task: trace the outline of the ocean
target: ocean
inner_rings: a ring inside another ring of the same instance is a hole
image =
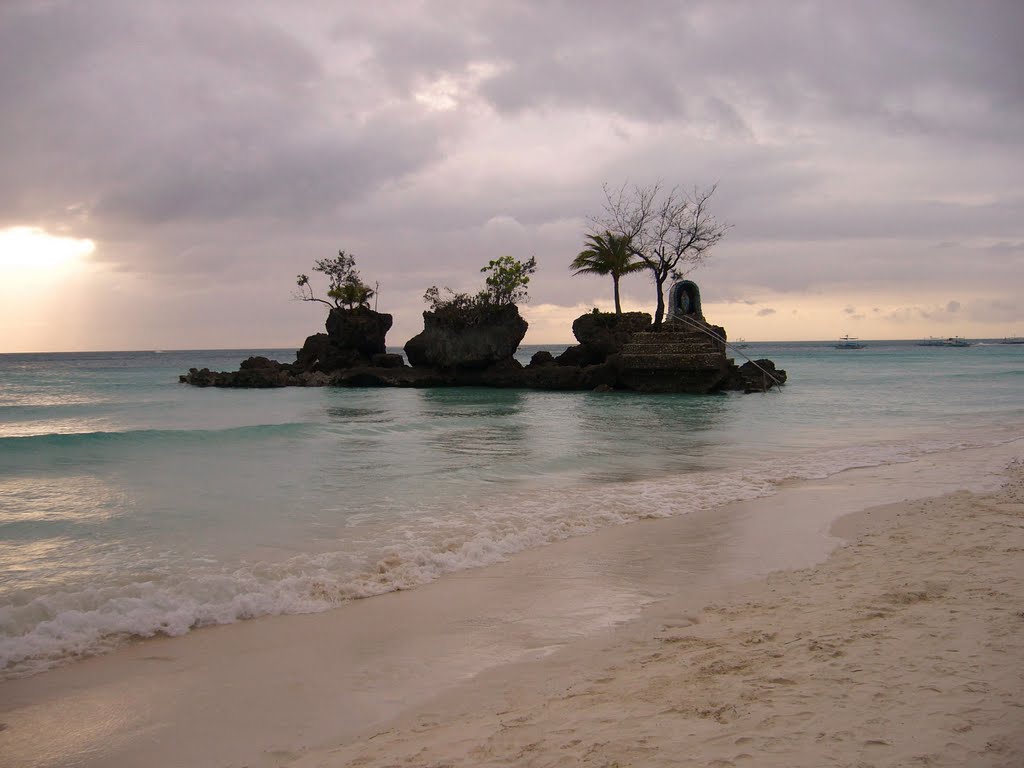
[[[870,343],[862,350],[837,350],[832,342],[752,343],[742,352],[774,360],[791,377],[782,392],[696,396],[474,389],[335,389],[222,390],[190,388],[176,378],[193,366],[232,370],[251,353],[291,361],[295,350],[240,350],[0,355],[0,679],[25,676],[153,634],[181,635],[195,628],[267,615],[324,611],[352,599],[415,587],[454,572],[501,561],[517,551],[648,518],[679,515],[772,494],[788,479],[825,478],[853,467],[876,466],[1024,438],[1024,345],[980,343],[967,348],[934,348],[898,341]],[[525,363],[538,348],[558,353],[564,346],[523,346],[518,355]]]

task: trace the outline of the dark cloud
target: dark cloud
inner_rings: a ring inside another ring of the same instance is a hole
[[[241,6],[213,11],[185,4],[115,3],[62,3],[5,12],[0,19],[0,98],[18,104],[4,130],[5,182],[0,192],[0,220],[10,223],[68,218],[68,208],[88,215],[90,235],[116,241],[145,229],[173,225],[193,229],[198,221],[217,222],[243,237],[255,221],[275,221],[296,229],[439,158],[443,121],[383,105],[364,112],[343,79],[332,77],[305,43],[275,26],[273,20],[257,21]],[[147,252],[137,250],[135,258],[144,263]]]
[[[714,212],[734,226],[700,275],[715,295],[753,306],[757,296],[838,291],[851,319],[880,291],[933,289],[934,297],[872,312],[895,321],[944,315],[1000,318],[1002,290],[1024,271],[1024,194],[1017,169],[1024,119],[1024,4],[1007,0],[970,4],[941,0],[848,3],[676,2],[561,2],[445,0],[420,6],[397,0],[368,3],[164,0],[27,1],[0,5],[0,153],[0,227],[29,224],[97,240],[96,258],[119,272],[154,280],[182,306],[208,300],[207,287],[228,281],[255,296],[270,297],[315,259],[344,247],[357,253],[362,269],[417,322],[423,288],[433,283],[471,290],[483,262],[502,253],[540,259],[534,300],[569,305],[606,294],[601,281],[572,278],[565,267],[602,204],[601,183],[718,185]],[[642,275],[623,282],[627,297],[649,302],[652,286]],[[943,306],[949,285],[991,297],[989,305],[959,298]]]

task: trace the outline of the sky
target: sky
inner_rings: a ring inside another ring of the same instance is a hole
[[[536,257],[525,343],[571,343],[571,320],[594,307],[612,309],[611,279],[572,275],[568,268],[604,202],[603,186],[662,184],[684,190],[715,188],[710,209],[729,232],[691,278],[700,285],[706,318],[747,340],[1024,336],[1024,26],[1024,3],[1018,0],[750,1],[457,1],[83,0],[2,0],[0,21],[0,352],[293,347],[323,328],[324,306],[294,300],[295,274],[311,273],[314,260],[352,252],[365,283],[378,286],[378,309],[395,315],[388,345],[400,346],[422,329],[423,291],[433,285],[474,292],[483,286],[480,268],[496,256]],[[644,273],[623,278],[624,309],[654,312],[654,284]]]

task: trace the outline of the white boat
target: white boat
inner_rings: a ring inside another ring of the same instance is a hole
[[[972,346],[972,342],[967,341],[961,337],[955,336],[956,337],[940,338],[932,337],[917,343],[917,346],[942,347],[967,347]]]
[[[857,341],[856,337],[851,337],[847,335],[841,337],[838,343],[833,346],[838,349],[861,349],[866,347],[866,345]]]
[[[956,347],[968,347],[972,345],[972,343],[960,337],[949,337],[944,342],[943,346]]]

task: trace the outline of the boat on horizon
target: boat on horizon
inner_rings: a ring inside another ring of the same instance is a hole
[[[1002,344],[1017,345],[1024,345],[1024,337],[1005,337],[998,343]]]
[[[867,346],[863,343],[859,342],[856,337],[852,337],[848,335],[845,335],[839,339],[839,343],[834,345],[836,349],[861,349]]]
[[[930,337],[928,339],[917,342],[916,346],[939,347],[967,347],[972,346],[972,343],[958,336],[944,338]]]

